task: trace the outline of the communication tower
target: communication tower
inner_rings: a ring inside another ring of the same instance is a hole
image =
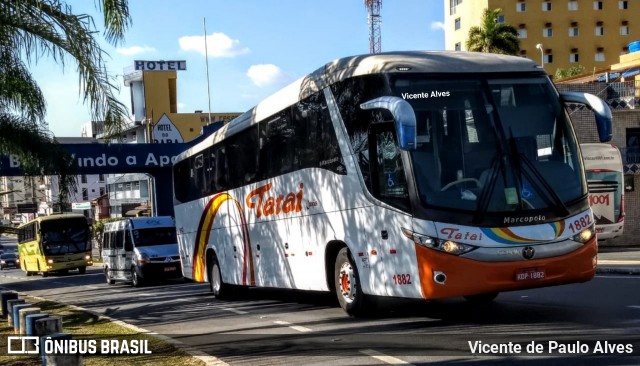
[[[381,53],[381,17],[380,13],[381,5],[381,0],[364,0],[364,2],[368,12],[369,38],[370,46],[370,53],[372,54]]]

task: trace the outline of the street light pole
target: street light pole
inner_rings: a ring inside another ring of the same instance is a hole
[[[541,66],[544,67],[544,58],[543,45],[540,43],[539,42],[536,46],[536,48],[540,50],[541,54]]]

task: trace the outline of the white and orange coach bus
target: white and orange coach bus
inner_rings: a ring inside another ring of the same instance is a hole
[[[238,287],[252,286],[306,290],[335,291],[343,310],[356,316],[368,311],[371,299],[378,296],[432,299],[463,296],[471,300],[491,301],[499,292],[587,281],[595,275],[597,252],[593,215],[589,206],[585,173],[574,132],[564,104],[585,105],[594,111],[601,141],[611,140],[611,111],[597,96],[581,93],[558,93],[542,68],[526,58],[490,54],[446,52],[403,52],[356,56],[334,60],[276,93],[177,157],[173,168],[175,217],[184,276],[200,282],[208,281],[215,296],[223,297]]]
[[[621,153],[615,145],[600,143],[585,143],[580,145],[585,169],[589,195],[589,201],[594,214],[595,228],[599,240],[612,239],[623,235],[625,211],[624,206],[624,173]]]

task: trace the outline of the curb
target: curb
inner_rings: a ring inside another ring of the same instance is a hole
[[[596,274],[614,274],[635,275],[640,275],[640,267],[618,266],[607,266],[603,267],[597,267]]]
[[[165,335],[158,334],[140,327],[115,319],[92,310],[69,304],[61,303],[71,308],[91,314],[98,317],[100,319],[105,319],[116,324],[139,333],[149,335],[160,339],[169,343],[193,357],[203,362],[208,366],[228,366],[230,365],[214,356],[212,356],[204,352],[182,342]],[[42,297],[20,293],[20,295],[41,301],[52,301]]]

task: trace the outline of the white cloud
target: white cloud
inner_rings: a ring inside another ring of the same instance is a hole
[[[224,33],[214,33],[206,36],[207,49],[208,55],[212,57],[228,57],[228,58],[249,53],[249,48],[240,45],[240,40],[232,39]],[[187,51],[196,51],[204,55],[205,53],[205,45],[204,36],[184,36],[179,39],[179,44],[181,49]]]
[[[434,30],[444,30],[445,28],[445,26],[443,22],[437,21],[435,21],[431,23],[431,29]]]
[[[250,67],[247,72],[247,76],[251,79],[253,83],[259,87],[269,86],[274,84],[287,81],[288,77],[278,66],[271,64],[257,64]]]
[[[156,50],[155,48],[146,46],[131,46],[133,47],[123,48],[119,48],[115,51],[120,54],[129,56],[138,54],[155,52]]]

